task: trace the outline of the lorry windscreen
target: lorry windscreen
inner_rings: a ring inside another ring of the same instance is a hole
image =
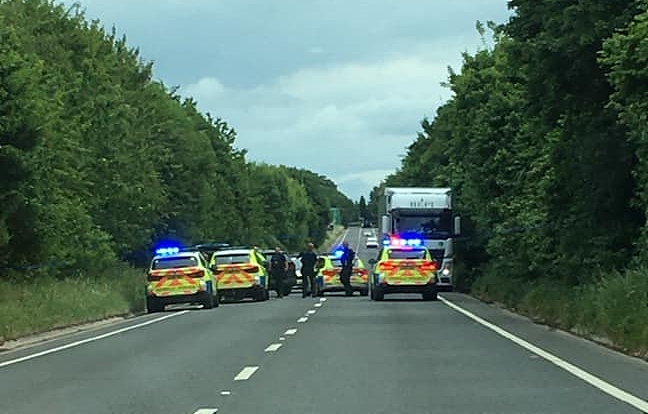
[[[452,228],[452,212],[449,210],[442,210],[437,213],[432,213],[424,215],[399,215],[395,221],[396,233],[414,233],[419,234],[428,239],[433,238],[446,238],[451,236]]]

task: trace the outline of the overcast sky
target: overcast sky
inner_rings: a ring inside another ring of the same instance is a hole
[[[433,117],[438,106],[448,99],[450,93],[439,84],[447,79],[447,67],[460,68],[462,51],[473,52],[482,44],[474,27],[477,20],[503,22],[508,18],[507,0],[364,0],[83,0],[88,18],[98,18],[106,25],[115,25],[119,33],[126,35],[130,45],[139,47],[144,58],[155,62],[155,76],[169,86],[180,86],[182,95],[195,97],[202,111],[224,119],[238,131],[237,147],[249,149],[249,159],[307,168],[332,178],[343,192],[355,200],[365,195],[387,175],[398,167],[407,147],[415,138],[423,117]]]

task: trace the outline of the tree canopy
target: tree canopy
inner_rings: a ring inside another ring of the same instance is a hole
[[[178,95],[176,90],[152,79],[153,66],[113,31],[106,31],[99,21],[88,22],[78,5],[68,9],[45,0],[0,0],[0,189],[0,275],[7,276],[13,270],[39,265],[67,275],[120,261],[141,265],[147,261],[154,243],[165,238],[188,244],[216,240],[239,244],[279,244],[291,250],[301,247],[305,241],[323,242],[330,218],[329,207],[340,207],[347,216],[357,216],[354,204],[330,179],[306,170],[248,162],[245,151],[236,148],[236,131],[222,119],[198,112],[195,100]]]

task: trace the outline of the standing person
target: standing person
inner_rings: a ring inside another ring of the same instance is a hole
[[[278,298],[283,298],[284,279],[288,269],[288,265],[286,260],[286,256],[282,253],[280,248],[275,246],[275,251],[270,260],[270,267],[271,277],[274,282],[274,287],[277,293]]]
[[[353,296],[353,289],[350,282],[350,278],[353,271],[353,265],[355,258],[355,252],[349,247],[349,243],[345,240],[343,243],[343,253],[340,259],[342,265],[342,269],[340,273],[340,282],[344,285],[346,296]]]
[[[313,243],[308,243],[305,251],[298,253],[300,254],[296,257],[301,260],[302,266],[301,270],[302,278],[302,298],[305,298],[309,293],[312,297],[316,297],[317,292],[315,284],[315,270],[314,268],[317,261],[317,255],[314,251],[314,247]],[[306,290],[308,286],[310,290]]]

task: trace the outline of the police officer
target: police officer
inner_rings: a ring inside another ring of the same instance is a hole
[[[353,271],[353,265],[355,258],[355,252],[349,246],[348,242],[344,240],[343,245],[343,253],[340,259],[342,265],[342,269],[340,273],[340,280],[343,285],[345,289],[346,296],[353,296],[353,289],[350,282],[350,278]]]
[[[313,243],[308,243],[305,251],[299,253],[297,257],[302,263],[301,271],[302,277],[302,298],[305,298],[309,294],[316,298],[315,275],[315,267],[317,260],[317,255],[314,251],[314,247]]]
[[[286,256],[282,253],[280,248],[277,246],[274,253],[270,259],[270,267],[271,277],[274,282],[274,287],[277,293],[278,298],[283,298],[284,279],[288,269],[288,265],[286,260]]]

